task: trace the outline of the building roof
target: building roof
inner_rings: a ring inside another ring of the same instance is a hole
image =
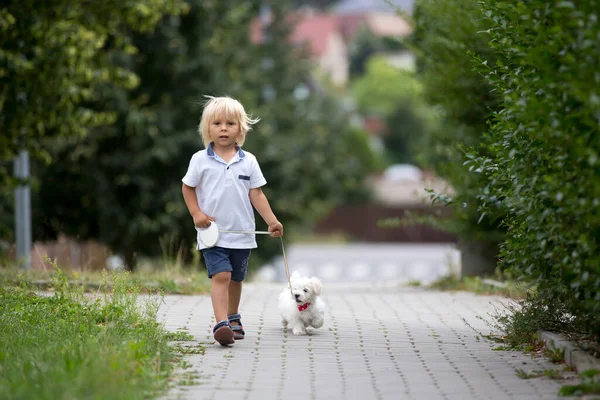
[[[327,52],[327,48],[330,35],[339,33],[340,25],[339,19],[335,15],[321,14],[308,17],[299,18],[295,26],[290,35],[290,40],[294,43],[299,44],[306,43],[312,56],[320,57]]]
[[[340,14],[306,13],[290,16],[290,23],[294,25],[290,35],[291,42],[297,44],[307,44],[310,56],[319,57],[326,53],[329,40],[332,34],[340,34],[346,43],[350,42],[361,28],[366,26],[373,34],[380,36],[396,36],[400,37],[409,35],[413,30],[403,18],[396,14],[388,12],[368,12],[370,13]],[[263,39],[259,20],[257,18],[251,25],[251,40],[255,43],[260,43]]]

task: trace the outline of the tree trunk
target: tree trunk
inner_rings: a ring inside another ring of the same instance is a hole
[[[137,260],[137,255],[135,251],[131,250],[127,250],[125,253],[125,257],[124,264],[125,270],[129,271],[130,272],[134,272]]]
[[[492,275],[495,273],[497,265],[497,258],[499,250],[498,245],[482,241],[472,241],[468,242],[459,242],[457,247],[461,253],[461,263],[460,276],[475,276]]]

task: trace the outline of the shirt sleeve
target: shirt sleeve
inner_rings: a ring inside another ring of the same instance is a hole
[[[185,175],[182,179],[182,182],[186,185],[190,187],[195,187],[199,185],[200,181],[200,176],[197,171],[197,155],[193,155],[191,159],[189,164],[188,169]]]
[[[263,186],[267,183],[266,179],[264,177],[257,160],[255,159],[254,158],[252,174],[251,173],[250,188],[252,189],[257,188]]]

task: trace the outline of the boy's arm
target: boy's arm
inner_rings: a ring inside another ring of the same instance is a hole
[[[268,226],[268,230],[271,234],[272,237],[278,237],[283,236],[283,225],[278,221],[271,208],[266,196],[260,187],[252,189],[250,189],[249,197],[252,204],[261,216]]]
[[[193,218],[195,226],[201,228],[207,228],[211,223],[214,219],[208,216],[200,210],[198,203],[197,196],[194,188],[189,186],[185,184],[182,184],[182,193],[187,207],[190,214]]]

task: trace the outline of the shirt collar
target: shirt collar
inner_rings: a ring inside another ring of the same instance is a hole
[[[216,154],[215,153],[213,149],[213,143],[211,142],[207,149],[207,155],[214,158]],[[245,157],[245,153],[243,151],[241,147],[239,147],[236,143],[236,148],[238,151],[238,153],[239,159],[243,159]]]

